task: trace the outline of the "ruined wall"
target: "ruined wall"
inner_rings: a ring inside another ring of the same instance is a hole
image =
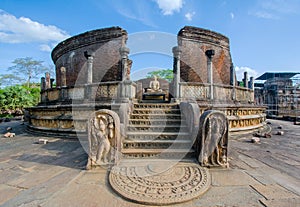
[[[120,55],[119,50],[121,46],[125,44],[127,39],[127,32],[119,27],[112,27],[110,28],[98,29],[74,36],[58,44],[52,51],[52,58],[56,68],[56,79],[57,87],[61,87],[61,76],[60,67],[66,67],[67,86],[72,86],[86,83],[87,79],[87,60],[83,53],[85,52],[94,53],[93,64],[93,83],[112,81],[120,81],[122,76],[120,64],[119,65]]]
[[[218,33],[203,29],[194,27],[186,26],[179,31],[178,36],[178,44],[182,50],[180,66],[181,70],[181,77],[182,81],[189,82],[194,82],[207,83],[207,57],[204,52],[211,49],[215,51],[215,55],[213,57],[213,82],[216,84],[221,84],[230,85],[230,68],[232,64],[229,45],[229,39],[226,37]]]

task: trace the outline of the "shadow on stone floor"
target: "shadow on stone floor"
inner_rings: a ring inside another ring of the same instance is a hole
[[[38,150],[33,150],[34,153],[26,152],[20,156],[13,158],[16,160],[28,162],[35,162],[40,164],[53,165],[71,168],[78,169],[85,169],[87,162],[87,155],[83,148],[78,140],[55,139],[46,144],[41,146]],[[33,143],[33,146],[39,146],[39,144]]]

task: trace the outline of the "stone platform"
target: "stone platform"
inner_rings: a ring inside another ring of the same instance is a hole
[[[137,204],[123,198],[112,189],[108,181],[110,171],[105,169],[98,169],[94,171],[86,171],[87,154],[77,140],[46,137],[29,135],[25,131],[26,127],[19,122],[6,122],[0,124],[0,134],[2,135],[7,127],[12,127],[16,137],[10,139],[0,136],[0,206],[7,207],[17,207],[40,206],[45,207],[76,206],[137,207],[150,205]],[[300,127],[292,123],[278,120],[269,120],[272,124],[273,130],[271,138],[261,138],[260,142],[256,144],[250,142],[251,138],[244,135],[229,139],[230,149],[229,153],[230,165],[229,169],[208,169],[211,176],[211,188],[203,195],[188,202],[170,205],[177,207],[191,207],[240,206],[277,207],[300,206],[300,165],[299,152]],[[278,129],[278,125],[282,127],[284,136],[274,135]],[[50,143],[43,145],[36,142],[42,138],[48,139]],[[160,168],[150,168],[156,171]]]

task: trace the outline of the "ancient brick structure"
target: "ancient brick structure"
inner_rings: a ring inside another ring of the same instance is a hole
[[[85,33],[74,36],[62,42],[55,47],[52,52],[52,58],[56,68],[56,77],[57,87],[61,87],[61,74],[60,67],[66,67],[67,86],[73,86],[76,84],[82,84],[86,83],[87,77],[87,59],[84,54],[86,52],[93,55],[93,62],[92,66],[93,70],[92,79],[94,83],[112,81],[120,81],[122,76],[120,64],[120,54],[119,49],[126,43],[127,37],[127,32],[119,27],[111,27],[113,28],[108,28],[90,31]]]
[[[230,85],[230,70],[232,63],[229,46],[229,39],[221,34],[211,31],[199,28],[194,27],[186,26],[179,31],[178,36],[178,44],[181,49],[181,59],[180,65],[181,73],[181,79],[186,82],[193,82],[208,83],[207,64],[207,58],[205,54],[207,50],[214,50],[215,54],[213,60],[213,83],[219,84]]]
[[[56,67],[56,77],[57,87],[49,86],[50,75],[46,77],[48,85],[42,83],[41,101],[38,106],[30,108],[28,129],[35,132],[78,138],[88,155],[87,169],[98,167],[112,167],[109,176],[111,187],[122,196],[138,203],[159,205],[180,203],[200,196],[209,189],[211,179],[208,170],[202,167],[228,167],[228,144],[229,134],[264,129],[265,107],[254,105],[254,91],[251,83],[249,88],[236,86],[236,80],[230,54],[228,38],[220,34],[204,29],[192,27],[184,27],[178,34],[178,44],[171,49],[174,55],[174,63],[173,67],[174,77],[172,82],[156,79],[143,79],[134,83],[130,78],[130,70],[132,62],[129,58],[130,49],[126,47],[127,32],[119,27],[113,27],[88,32],[72,37],[60,43],[52,52],[52,57]],[[248,77],[245,73],[244,81],[248,87]],[[193,163],[195,159],[199,160],[197,164]],[[184,164],[176,165],[181,160]]]
[[[30,122],[29,129],[36,131],[64,135],[80,133],[85,134],[87,129],[86,124],[91,113],[96,110],[107,109],[117,112],[120,116],[121,123],[126,127],[134,107],[141,100],[144,84],[148,84],[143,80],[135,82],[130,80],[130,70],[132,63],[128,56],[130,51],[126,46],[127,32],[119,27],[110,27],[86,32],[72,37],[60,43],[53,49],[52,58],[56,68],[56,87],[49,88],[42,84],[41,101],[38,106],[29,109]],[[178,31],[178,44],[172,49],[174,56],[173,70],[175,74],[173,82],[169,83],[160,80],[162,90],[166,93],[165,100],[172,103],[194,103],[198,105],[199,117],[207,110],[218,110],[223,112],[229,120],[229,132],[236,132],[256,129],[263,126],[265,118],[265,107],[254,105],[254,92],[253,87],[239,87],[236,83],[235,73],[231,58],[228,38],[218,33],[204,29],[187,26]],[[150,108],[164,105],[149,105]],[[245,81],[248,82],[247,73]],[[143,108],[137,112],[142,113]],[[45,77],[41,81],[45,83]]]

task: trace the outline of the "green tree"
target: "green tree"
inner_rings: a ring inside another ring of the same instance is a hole
[[[5,85],[5,86],[10,85],[15,85],[20,83],[24,81],[24,78],[19,77],[13,74],[3,74],[5,75],[0,75],[0,86]]]
[[[43,65],[43,61],[37,61],[30,57],[25,57],[27,58],[19,58],[15,59],[12,63],[15,64],[7,69],[10,73],[10,77],[14,77],[13,76],[17,79],[24,81],[25,80],[28,87],[29,87],[32,81],[39,82],[39,77],[43,74],[49,70],[49,68],[48,68]]]
[[[173,80],[173,70],[169,69],[161,69],[163,70],[159,70],[148,72],[146,77],[148,78],[152,78],[153,76],[157,76],[158,78],[165,79],[170,82]]]
[[[36,105],[39,101],[40,93],[40,87],[30,87],[19,85],[13,85],[15,86],[10,86],[3,88],[5,89],[0,89],[0,108],[3,109],[9,109],[13,110],[18,109],[23,109],[24,107],[28,107]]]

